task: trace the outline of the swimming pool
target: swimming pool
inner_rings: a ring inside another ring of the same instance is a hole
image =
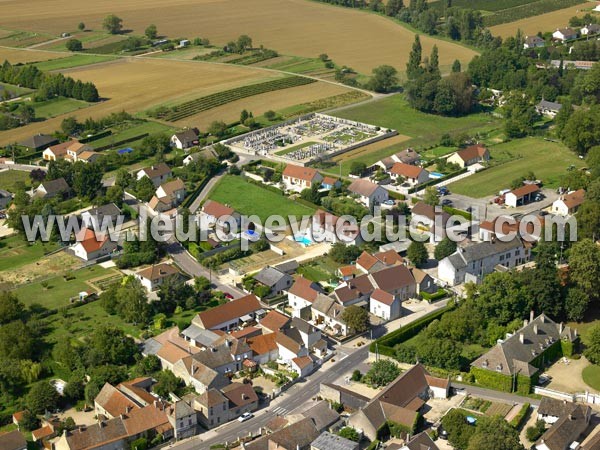
[[[444,175],[444,174],[437,172],[430,172],[429,174],[429,178],[438,179],[443,177]]]
[[[304,235],[305,236],[296,237],[293,239],[297,242],[305,246],[309,246],[313,244],[313,242],[308,236]]]

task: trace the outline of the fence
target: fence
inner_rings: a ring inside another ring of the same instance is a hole
[[[565,400],[571,402],[578,402],[592,404],[600,404],[600,395],[588,392],[571,394],[551,389],[535,386],[534,389],[534,394],[542,395],[560,400]]]

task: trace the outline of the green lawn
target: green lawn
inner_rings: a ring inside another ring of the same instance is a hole
[[[13,236],[0,239],[0,271],[17,268],[27,264],[32,263],[38,260],[48,253],[58,248],[57,243],[45,243],[37,242],[31,245],[23,240],[20,236]]]
[[[65,280],[62,274],[44,281],[40,281],[22,285],[13,291],[21,300],[25,304],[37,303],[48,309],[58,308],[69,304],[69,298],[76,296],[82,291],[91,291],[95,290],[85,281],[101,277],[113,278],[120,277],[120,273],[114,269],[105,269],[98,265],[94,265],[68,273],[75,279]],[[42,285],[47,283],[46,288]]]
[[[34,108],[36,119],[47,119],[88,107],[90,104],[84,101],[74,99],[72,98],[59,97],[41,102],[34,102],[28,103]]]
[[[302,265],[298,268],[298,273],[302,275],[309,280],[317,282],[325,281],[329,281],[336,278],[335,272],[342,265],[337,263],[328,257],[323,257]]]
[[[48,61],[31,63],[43,71],[61,70],[81,66],[98,63],[114,60],[117,57],[99,55],[75,54],[67,57],[49,60]]]
[[[422,156],[433,159],[438,158],[442,156],[448,155],[458,150],[457,147],[456,147],[437,146],[422,153]]]
[[[277,152],[275,154],[279,156],[287,154],[300,149],[308,147],[317,143],[313,141],[309,141],[295,146],[293,146]]]
[[[324,62],[318,59],[313,59],[293,56],[286,60],[277,62],[266,66],[267,68],[279,70],[296,73],[304,73],[319,70],[325,69]]]
[[[571,165],[582,167],[584,163],[571,151],[563,145],[538,138],[530,137],[499,144],[490,148],[492,164],[498,164],[488,169],[451,184],[450,188],[453,192],[478,198],[495,194],[503,189],[510,188],[511,181],[520,176],[526,175],[528,171],[533,171],[538,179],[542,180],[545,187],[555,188],[559,186],[561,177],[565,174],[567,168]]]
[[[144,121],[146,122],[132,123],[127,123],[119,128],[116,127],[112,129],[113,134],[109,136],[90,142],[91,147],[97,148],[108,145],[144,134],[165,133],[170,135],[175,129],[172,127],[153,121]],[[135,148],[140,143],[142,139],[138,141],[133,141],[125,145],[118,147],[131,147]]]
[[[5,83],[0,83],[0,87],[4,88],[0,90],[0,98],[4,91],[6,91],[11,92],[13,95],[20,96],[33,92],[33,90],[28,88],[25,88],[18,86]]]
[[[284,196],[245,181],[242,177],[236,176],[226,175],[209,194],[210,199],[224,204],[228,204],[237,211],[246,215],[258,215],[263,222],[271,215],[277,214],[286,217],[291,216],[313,215],[314,209],[304,205],[295,202]]]
[[[600,392],[600,366],[596,365],[591,365],[584,368],[582,372],[582,377],[585,383],[594,389]]]
[[[373,151],[359,153],[355,156],[343,160],[342,173],[348,176],[352,161],[362,162],[369,165],[402,149],[409,147],[417,149],[439,142],[443,134],[448,133],[455,136],[465,133],[472,136],[478,133],[483,134],[489,133],[501,126],[501,120],[487,113],[477,113],[458,118],[446,117],[423,113],[410,107],[403,95],[395,95],[379,100],[348,108],[332,114],[336,116],[396,130],[402,135],[408,136],[412,139],[387,147],[383,147]],[[328,167],[331,173],[339,173],[339,166]]]
[[[16,189],[16,185],[21,182],[25,183],[26,186],[30,186],[31,181],[28,172],[13,170],[0,171],[0,189],[7,190],[14,193]]]

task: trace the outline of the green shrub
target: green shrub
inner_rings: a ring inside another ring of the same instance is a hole
[[[422,298],[430,302],[438,300],[448,295],[447,291],[443,289],[439,289],[438,291],[432,294],[427,292],[421,292],[420,294]]]
[[[530,403],[526,403],[524,404],[523,404],[520,410],[516,416],[511,420],[510,425],[517,429],[521,428],[528,414],[530,407]]]

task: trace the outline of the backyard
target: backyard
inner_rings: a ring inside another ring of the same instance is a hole
[[[58,248],[57,243],[45,243],[37,242],[30,244],[22,239],[20,236],[13,236],[0,239],[0,271],[13,270],[17,268],[40,260],[46,254]]]
[[[559,186],[561,178],[569,166],[583,167],[584,163],[571,151],[562,144],[532,137],[507,142],[490,147],[491,161],[492,167],[451,184],[451,190],[456,193],[478,198],[495,194],[502,189],[509,188],[512,180],[533,171],[538,179],[542,180],[545,187],[554,188]]]
[[[257,215],[263,223],[267,217],[276,214],[286,217],[293,216],[312,215],[315,210],[307,206],[293,201],[286,197],[246,181],[241,177],[237,176],[227,175],[220,181],[210,193],[208,197],[213,200],[230,206],[240,213],[248,215]]]
[[[6,190],[10,192],[14,193],[19,183],[23,183],[27,186],[29,186],[31,181],[28,172],[13,170],[4,170],[0,172],[0,189]],[[0,253],[1,251],[1,245],[0,247]]]

